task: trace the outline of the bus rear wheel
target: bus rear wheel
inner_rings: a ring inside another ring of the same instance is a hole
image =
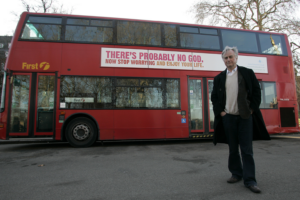
[[[96,140],[97,136],[97,129],[94,123],[89,119],[84,117],[80,117],[73,120],[67,125],[66,129],[66,133],[65,135],[67,140],[71,146],[76,147],[88,147],[94,144]]]

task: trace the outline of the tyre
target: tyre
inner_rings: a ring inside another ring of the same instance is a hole
[[[76,147],[88,147],[94,144],[96,140],[98,133],[97,135],[97,130],[96,126],[93,121],[87,118],[83,117],[78,117],[80,118],[76,118],[69,123],[66,128],[66,132],[65,135],[67,140],[71,146]]]

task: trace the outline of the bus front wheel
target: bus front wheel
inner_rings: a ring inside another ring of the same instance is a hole
[[[93,145],[96,140],[97,136],[97,129],[94,123],[89,119],[84,117],[80,117],[73,120],[67,125],[66,130],[66,138],[70,145],[74,147],[88,147],[92,145]]]

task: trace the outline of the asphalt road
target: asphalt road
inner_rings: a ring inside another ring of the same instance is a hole
[[[228,147],[224,144],[213,145],[211,140],[190,141],[122,142],[98,143],[90,148],[78,149],[70,147],[67,143],[34,143],[0,144],[0,200],[17,200],[26,199],[34,200],[71,199],[98,200],[105,199],[110,200],[115,199],[178,200],[185,199],[222,200],[261,199],[280,200],[284,199],[295,200],[300,198],[300,134],[285,136],[276,136],[270,141],[254,141],[254,155],[256,163],[256,172],[258,185],[262,190],[262,194],[256,194],[244,187],[242,181],[231,185],[225,181],[231,176],[227,169]]]

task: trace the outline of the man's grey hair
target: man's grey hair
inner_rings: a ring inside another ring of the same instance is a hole
[[[222,52],[222,60],[224,58],[224,54],[228,51],[230,50],[234,51],[236,58],[238,58],[238,51],[237,47],[232,47],[226,46]]]

